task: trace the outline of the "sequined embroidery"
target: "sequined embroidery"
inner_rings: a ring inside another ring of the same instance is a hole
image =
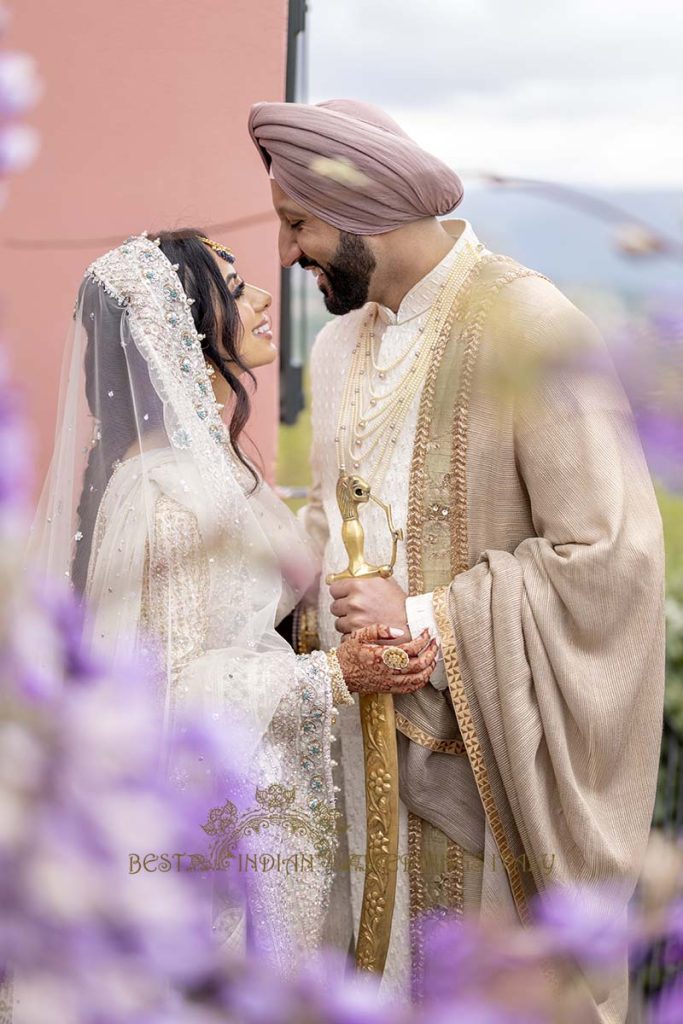
[[[179,672],[186,663],[204,650],[208,628],[209,567],[202,546],[202,539],[195,515],[170,497],[161,494],[155,505],[153,540],[146,553],[145,584],[143,588],[141,626],[158,643],[160,650],[167,651],[173,673]]]

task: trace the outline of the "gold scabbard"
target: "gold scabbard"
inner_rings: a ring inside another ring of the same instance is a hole
[[[394,908],[398,859],[399,822],[398,757],[393,699],[390,694],[360,694],[359,704],[364,750],[366,811],[366,848],[364,888],[356,950],[356,964],[358,968],[382,975],[388,953]],[[375,497],[367,481],[340,468],[337,490],[337,499],[342,521],[342,539],[348,558],[348,564],[344,571],[326,576],[328,586],[339,580],[354,579],[388,578],[392,575],[396,559],[398,542],[403,539],[403,533],[394,526],[390,506]],[[363,526],[360,520],[360,507],[372,500],[384,511],[392,540],[391,559],[386,565],[369,564],[365,559]]]
[[[393,697],[389,694],[376,694],[359,695],[359,705],[364,748],[366,811],[366,848],[364,889],[356,951],[356,964],[358,968],[379,974],[383,972],[390,942],[395,896],[398,860],[399,820],[398,759]]]

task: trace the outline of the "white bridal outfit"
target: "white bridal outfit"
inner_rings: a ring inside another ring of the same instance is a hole
[[[319,945],[332,874],[334,811],[330,730],[336,715],[325,654],[298,657],[274,627],[291,610],[315,570],[296,520],[263,482],[252,494],[253,480],[235,456],[217,406],[188,297],[174,268],[154,241],[140,235],[98,259],[89,267],[81,287],[63,374],[55,449],[32,545],[40,569],[54,577],[68,578],[87,598],[94,644],[121,662],[153,648],[161,667],[153,678],[166,738],[172,738],[186,710],[225,730],[226,766],[235,746],[237,725],[241,767],[247,766],[252,801],[238,810],[227,804],[214,817],[216,849],[241,830],[250,859],[248,912],[212,898],[213,928],[230,949],[244,944],[246,929],[274,962],[287,971]],[[182,768],[171,756],[165,768],[179,788],[188,785]],[[216,766],[218,806],[227,797],[220,793],[220,766]]]

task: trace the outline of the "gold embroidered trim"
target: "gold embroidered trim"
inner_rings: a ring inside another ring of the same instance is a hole
[[[496,296],[505,285],[521,278],[540,275],[523,268],[516,268],[498,280],[487,292],[467,326],[461,340],[463,355],[455,413],[451,468],[454,492],[453,511],[451,518],[451,550],[454,554],[453,577],[469,568],[467,508],[467,480],[466,469],[469,417],[469,400],[483,326]],[[444,660],[451,694],[457,719],[486,815],[490,825],[510,881],[512,894],[522,922],[527,923],[530,917],[519,866],[511,849],[493,795],[480,744],[472,718],[460,671],[455,638],[447,607],[448,588],[438,588],[434,593],[434,611],[442,639]]]
[[[449,898],[449,904],[452,914],[460,920],[464,914],[464,851],[460,845],[449,839],[447,847],[447,879]]]
[[[452,494],[450,522],[451,537],[450,552],[453,578],[469,568],[466,468],[470,394],[482,330],[495,297],[502,287],[514,280],[530,276],[543,276],[525,268],[516,267],[488,287],[466,324],[459,341],[462,351],[459,385],[455,406],[453,444],[451,456]],[[493,795],[481,747],[472,718],[460,671],[454,635],[447,608],[447,587],[434,590],[434,613],[441,635],[449,686],[459,727],[484,809],[509,878],[520,920],[527,924],[529,912],[518,864],[511,849]],[[442,336],[423,389],[418,418],[412,464],[407,527],[408,540],[406,545],[411,595],[425,590],[421,551],[422,533],[426,515],[424,496],[425,486],[425,467],[438,373],[449,336]],[[470,296],[472,286],[483,267],[497,261],[509,262],[507,257],[492,256],[480,260],[473,268],[455,302],[453,312],[458,319],[461,307]]]
[[[458,292],[438,342],[435,346],[433,358],[426,377],[421,396],[412,458],[407,518],[407,531],[406,550],[409,580],[409,594],[414,595],[425,592],[424,575],[422,561],[422,535],[425,518],[424,500],[425,480],[425,464],[436,386],[443,355],[450,338],[454,320],[462,320],[462,311],[470,297],[471,288],[484,266],[508,257],[491,256],[479,259],[471,269]]]
[[[408,852],[409,874],[409,912],[410,918],[409,927],[411,954],[412,995],[415,1000],[419,999],[425,963],[424,940],[422,921],[426,908],[426,900],[425,883],[422,872],[422,821],[418,815],[408,812]]]
[[[408,561],[409,594],[424,594],[425,585],[422,567],[422,527],[424,520],[423,497],[425,486],[425,458],[427,454],[427,444],[437,378],[445,347],[450,340],[454,320],[462,318],[461,311],[469,294],[472,282],[477,278],[482,265],[490,261],[487,256],[476,262],[467,275],[447,316],[438,340],[434,346],[434,354],[422,389],[413,449],[410,493],[408,497],[408,515],[405,521],[406,530],[405,551]]]
[[[448,838],[440,829],[409,811],[408,821],[410,936],[413,1000],[418,1003],[423,997],[425,954],[425,923],[428,919],[435,920],[447,918],[461,920],[464,914],[464,850],[460,845]],[[436,850],[436,861],[432,860]]]
[[[462,740],[457,738],[448,740],[436,738],[419,728],[403,715],[396,713],[396,729],[412,741],[435,752],[445,753],[457,756],[464,756],[466,752],[465,746]]]
[[[458,392],[455,405],[454,432],[451,462],[451,473],[455,498],[453,513],[450,519],[451,535],[451,552],[455,554],[453,576],[469,568],[468,532],[467,525],[467,480],[466,473],[470,393],[483,327],[497,293],[506,285],[518,279],[532,276],[541,277],[536,272],[522,268],[516,268],[500,278],[488,288],[473,316],[469,318],[461,339],[463,353]]]
[[[526,898],[518,863],[509,845],[506,833],[493,796],[479,740],[476,733],[460,670],[454,633],[447,607],[448,586],[434,590],[434,614],[441,638],[444,659],[446,666],[450,691],[456,715],[484,809],[510,882],[511,890],[522,923],[528,924],[530,919]]]
[[[428,515],[424,502],[425,480],[425,467],[436,387],[442,359],[450,337],[453,320],[463,320],[462,311],[471,297],[472,289],[483,268],[497,262],[510,263],[509,257],[493,255],[481,259],[473,266],[458,293],[449,317],[450,330],[441,335],[423,387],[417,422],[411,471],[411,482],[408,505],[406,550],[409,578],[409,593],[413,595],[423,593],[425,589],[422,559],[422,541],[423,527]],[[463,397],[468,396],[482,328],[497,292],[506,284],[518,278],[529,276],[544,278],[536,272],[519,267],[513,270],[489,286],[473,317],[467,316],[467,324],[458,344],[463,350],[463,363],[457,401],[452,470],[456,493],[463,492],[466,500],[466,445],[458,449],[458,444],[466,440],[467,410],[461,408]],[[457,510],[456,515],[450,516],[451,530],[451,557],[452,575],[469,568],[466,532],[459,530]]]

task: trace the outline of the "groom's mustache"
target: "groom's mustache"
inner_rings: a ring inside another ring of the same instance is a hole
[[[305,269],[318,268],[325,272],[325,268],[315,261],[310,260],[307,258],[302,256],[297,262],[299,266]]]

